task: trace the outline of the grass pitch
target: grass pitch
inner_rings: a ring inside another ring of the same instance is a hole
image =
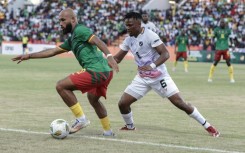
[[[55,57],[47,59],[40,59],[25,61],[18,65],[11,61],[12,56],[8,56],[0,55],[0,153],[61,153],[65,152],[80,153],[101,153],[105,152],[110,153],[211,153],[209,152],[238,153],[245,152],[245,134],[244,130],[245,124],[245,102],[245,69],[244,65],[233,64],[235,73],[236,84],[229,83],[228,70],[225,63],[219,63],[214,75],[213,83],[207,83],[207,77],[211,63],[189,63],[189,72],[185,74],[182,61],[178,63],[176,72],[171,72],[172,63],[167,62],[168,70],[181,92],[182,97],[188,102],[196,106],[205,118],[212,124],[219,129],[222,135],[218,138],[211,137],[196,121],[189,117],[183,112],[175,108],[167,99],[163,99],[153,92],[149,92],[147,96],[132,105],[137,131],[132,132],[118,131],[124,124],[118,109],[117,103],[126,86],[130,83],[136,73],[136,66],[132,60],[123,61],[120,65],[120,72],[115,74],[108,90],[108,100],[101,99],[106,106],[113,130],[116,134],[116,138],[105,138],[101,136],[102,132],[102,128],[98,119],[93,109],[89,104],[86,97],[79,92],[75,92],[83,108],[86,115],[91,120],[91,125],[75,134],[70,136],[63,140],[56,140],[49,135],[49,125],[54,119],[61,118],[70,122],[74,118],[71,112],[63,102],[59,96],[55,89],[56,82],[70,74],[81,69],[76,60],[72,58],[65,58]]]

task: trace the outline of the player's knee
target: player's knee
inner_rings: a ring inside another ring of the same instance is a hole
[[[62,85],[62,82],[60,81],[59,80],[56,84],[56,90],[59,92],[63,90],[64,89]]]
[[[216,66],[218,66],[216,65],[220,62],[219,61],[220,60],[215,61],[213,65]]]
[[[128,103],[127,105],[126,101],[123,100],[123,98],[121,98],[118,103],[118,106],[120,110],[122,110],[128,107]]]
[[[226,63],[228,67],[231,66],[230,60],[226,60]]]
[[[124,104],[122,100],[120,99],[118,103],[118,105],[119,109],[123,108],[125,104]]]

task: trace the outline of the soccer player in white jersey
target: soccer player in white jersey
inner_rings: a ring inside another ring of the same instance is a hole
[[[114,57],[119,64],[128,52],[130,50],[134,56],[136,62],[138,67],[138,73],[135,77],[130,85],[125,89],[123,94],[118,104],[121,113],[126,125],[120,129],[123,130],[135,130],[133,118],[133,114],[130,105],[132,104],[147,94],[151,89],[163,98],[166,97],[170,100],[171,103],[181,110],[185,111],[189,116],[193,118],[198,122],[208,131],[210,135],[214,137],[217,137],[221,134],[211,125],[206,120],[199,112],[196,107],[195,107],[190,104],[185,103],[181,97],[178,89],[168,72],[166,67],[164,63],[169,57],[169,53],[167,49],[157,34],[151,30],[147,29],[141,27],[141,22],[142,18],[140,14],[136,12],[128,12],[124,18],[125,23],[127,31],[129,34],[120,46],[120,50]]]
[[[145,12],[142,13],[142,18],[141,27],[145,27],[143,28],[148,29],[152,30],[152,31],[157,33],[157,29],[154,23],[149,21],[149,17],[147,13]]]

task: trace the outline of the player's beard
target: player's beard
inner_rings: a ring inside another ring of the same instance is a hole
[[[72,32],[72,24],[70,23],[69,22],[63,30],[62,29],[63,33],[63,34],[67,34]]]

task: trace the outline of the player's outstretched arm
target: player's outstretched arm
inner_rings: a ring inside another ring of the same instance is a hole
[[[105,43],[96,36],[94,35],[89,41],[89,43],[96,45],[106,56],[108,61],[108,63],[113,69],[114,70],[117,72],[119,72],[119,68],[117,63],[114,59],[112,55],[108,49]]]
[[[18,64],[23,61],[26,60],[37,58],[46,58],[54,56],[58,54],[60,54],[68,51],[62,49],[58,47],[55,48],[49,49],[48,49],[38,52],[29,54],[21,55],[17,56],[13,58],[12,57],[12,61],[17,61],[17,65]]]
[[[128,52],[126,51],[124,51],[120,49],[119,52],[118,51],[116,55],[114,55],[114,58],[117,63],[120,63],[126,55]]]

